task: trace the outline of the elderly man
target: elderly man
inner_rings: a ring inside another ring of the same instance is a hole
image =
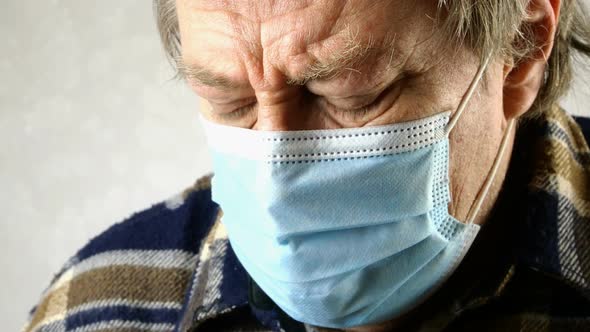
[[[590,152],[584,135],[590,134],[588,120],[572,118],[557,106],[557,99],[566,91],[572,75],[570,61],[574,51],[590,57],[590,27],[577,0],[287,1],[154,0],[162,41],[178,72],[202,99],[201,112],[214,163],[214,179],[204,178],[182,194],[112,227],[77,253],[57,275],[32,315],[26,331],[460,331],[533,331],[590,330]]]

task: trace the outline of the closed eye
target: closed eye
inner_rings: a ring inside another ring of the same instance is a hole
[[[368,104],[360,107],[352,108],[344,108],[338,107],[328,102],[326,104],[330,111],[336,114],[336,115],[345,117],[349,119],[355,120],[363,118],[373,112],[379,109],[380,101],[375,101]]]
[[[375,110],[379,105],[379,100],[366,105],[360,107],[352,108],[344,108],[338,107],[326,101],[325,106],[329,111],[349,117],[351,116],[354,118],[361,117],[365,116]],[[239,107],[235,109],[230,112],[220,114],[221,117],[228,120],[233,120],[241,118],[245,116],[256,108],[258,102],[252,102],[252,103]]]
[[[365,103],[355,107],[344,107],[332,104],[328,99],[324,99],[324,104],[328,112],[331,112],[333,115],[342,117],[345,119],[354,121],[364,119],[368,116],[370,116],[378,112],[382,112],[391,107],[391,104],[395,98],[391,99],[393,91],[397,85],[393,84],[378,94],[372,96],[365,99]]]
[[[361,98],[365,101],[361,103],[356,102],[361,106],[347,107],[340,105],[336,105],[327,98],[323,96],[319,96],[309,92],[303,97],[312,101],[316,101],[319,103],[305,103],[308,105],[315,104],[319,106],[321,110],[329,113],[335,116],[341,117],[348,120],[360,120],[377,112],[381,112],[391,107],[391,102],[396,99],[390,96],[397,85],[393,84],[378,94],[371,96],[360,96],[355,98]],[[229,111],[223,112],[216,114],[222,119],[228,121],[234,121],[245,118],[252,112],[256,110],[258,104],[255,98],[249,98],[240,103],[241,105]]]
[[[221,114],[219,115],[225,119],[230,120],[240,119],[252,111],[256,108],[257,102],[253,102],[251,103],[237,108],[231,111],[231,112]]]

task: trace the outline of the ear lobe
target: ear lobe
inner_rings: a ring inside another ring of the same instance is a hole
[[[554,37],[556,32],[560,6],[560,0],[531,0],[527,8],[528,18],[522,23],[528,25],[532,34],[529,38],[535,38],[534,42],[536,47],[529,55],[514,65],[514,61],[508,61],[505,65],[504,70],[505,76],[503,93],[504,93],[503,99],[504,111],[506,119],[512,119],[520,117],[530,109],[537,96],[539,90],[543,82],[547,60],[552,50]]]

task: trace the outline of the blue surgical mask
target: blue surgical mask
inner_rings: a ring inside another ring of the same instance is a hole
[[[260,287],[279,307],[296,320],[317,326],[343,328],[378,323],[398,316],[412,309],[438,288],[458,266],[477,234],[480,227],[470,221],[462,223],[449,214],[449,133],[465,106],[483,72],[483,65],[455,116],[449,123],[451,113],[442,113],[420,120],[383,126],[346,129],[266,132],[224,126],[205,121],[205,128],[212,153],[214,173],[211,196],[223,209],[223,221],[232,247],[243,266]],[[486,192],[493,177],[492,173],[488,178]],[[503,147],[496,160],[501,158]]]

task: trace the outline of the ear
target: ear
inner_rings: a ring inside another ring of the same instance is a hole
[[[504,111],[506,119],[512,119],[520,117],[528,111],[536,98],[543,81],[547,60],[552,51],[554,38],[557,28],[561,0],[531,0],[528,5],[527,12],[529,16],[523,23],[529,26],[533,35],[534,41],[537,48],[531,52],[528,57],[516,64],[512,61],[508,61],[504,67],[504,78],[503,99]]]

